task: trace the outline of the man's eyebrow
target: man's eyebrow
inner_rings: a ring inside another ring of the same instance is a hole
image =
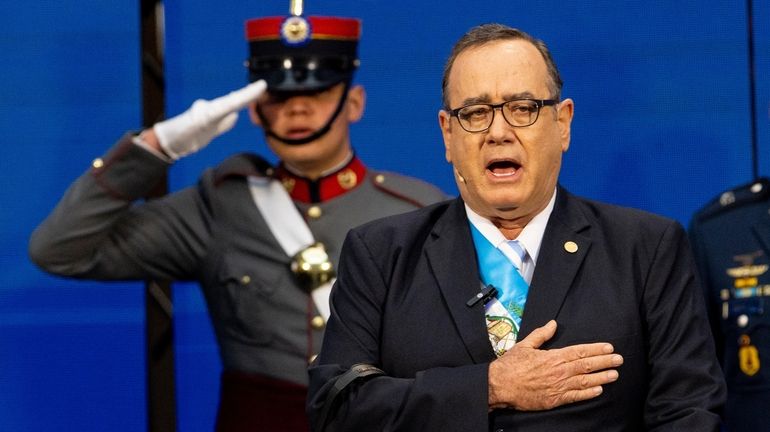
[[[476,104],[487,104],[492,103],[492,98],[486,93],[481,95],[467,98],[461,102],[460,106],[464,106]],[[528,91],[516,93],[507,93],[503,95],[503,101],[507,101],[517,99],[535,99],[534,95]]]
[[[534,94],[528,91],[523,91],[525,92],[514,93],[504,94],[503,97],[505,101],[516,99],[533,99],[535,98]]]
[[[479,96],[471,97],[467,98],[462,101],[460,106],[465,106],[475,104],[483,104],[490,103],[490,98],[488,94],[483,94]]]

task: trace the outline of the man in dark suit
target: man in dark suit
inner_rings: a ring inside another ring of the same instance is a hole
[[[561,78],[545,45],[527,34],[502,25],[490,24],[471,29],[454,47],[443,76],[444,109],[438,114],[448,161],[453,164],[461,198],[403,215],[372,222],[350,232],[343,248],[338,279],[332,294],[332,311],[321,353],[310,369],[309,413],[316,430],[355,431],[363,430],[414,431],[717,431],[726,388],[716,358],[687,240],[681,225],[663,217],[575,197],[557,184],[562,154],[568,149],[574,102],[560,97]]]

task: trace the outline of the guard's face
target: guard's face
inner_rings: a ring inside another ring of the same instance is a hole
[[[288,145],[270,137],[266,138],[270,148],[280,159],[307,175],[312,177],[342,162],[350,152],[349,125],[359,120],[363,114],[365,95],[363,87],[353,85],[350,89],[342,111],[333,123],[329,132],[317,139],[306,144],[298,145]],[[282,137],[290,139],[299,139],[307,137],[323,127],[333,114],[344,91],[344,84],[341,83],[321,92],[286,95],[279,95],[268,92],[258,103],[273,132]],[[251,105],[250,112],[252,121],[258,125],[262,124],[255,112],[255,105]]]
[[[439,121],[445,145],[447,161],[453,164],[459,190],[466,203],[479,214],[493,220],[517,221],[523,226],[548,204],[557,182],[562,155],[569,147],[573,102],[568,99],[555,106],[542,107],[537,121],[528,127],[512,127],[505,121],[499,109],[495,111],[494,120],[487,130],[475,133],[466,132],[446,111],[439,111]],[[478,102],[495,104],[516,98],[549,99],[553,97],[548,87],[549,80],[545,61],[535,46],[525,40],[506,40],[491,43],[466,50],[456,58],[449,76],[447,94],[451,109]]]

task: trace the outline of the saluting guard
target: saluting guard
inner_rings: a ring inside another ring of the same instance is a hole
[[[362,23],[352,18],[304,16],[302,2],[293,1],[288,15],[247,20],[244,27],[250,53],[246,62],[250,85],[217,99],[196,101],[189,110],[139,133],[128,133],[74,182],[48,218],[35,231],[30,242],[30,254],[35,263],[51,273],[78,278],[106,280],[196,280],[201,284],[215,331],[223,366],[217,422],[218,431],[308,431],[305,409],[308,365],[320,348],[329,308],[328,297],[343,239],[350,228],[380,217],[412,210],[445,198],[442,191],[417,179],[371,169],[356,156],[350,143],[349,126],[364,115],[365,89],[352,81],[360,62],[356,52]],[[198,184],[150,202],[140,202],[175,161],[208,145],[213,138],[232,128],[241,109],[247,109],[252,122],[262,128],[268,145],[281,162],[274,167],[255,154],[237,154],[203,173]]]

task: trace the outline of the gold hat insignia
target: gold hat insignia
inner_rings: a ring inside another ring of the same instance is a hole
[[[308,39],[310,35],[310,27],[308,23],[304,18],[297,16],[293,16],[286,19],[281,26],[281,34],[284,40],[292,44],[302,43]]]

